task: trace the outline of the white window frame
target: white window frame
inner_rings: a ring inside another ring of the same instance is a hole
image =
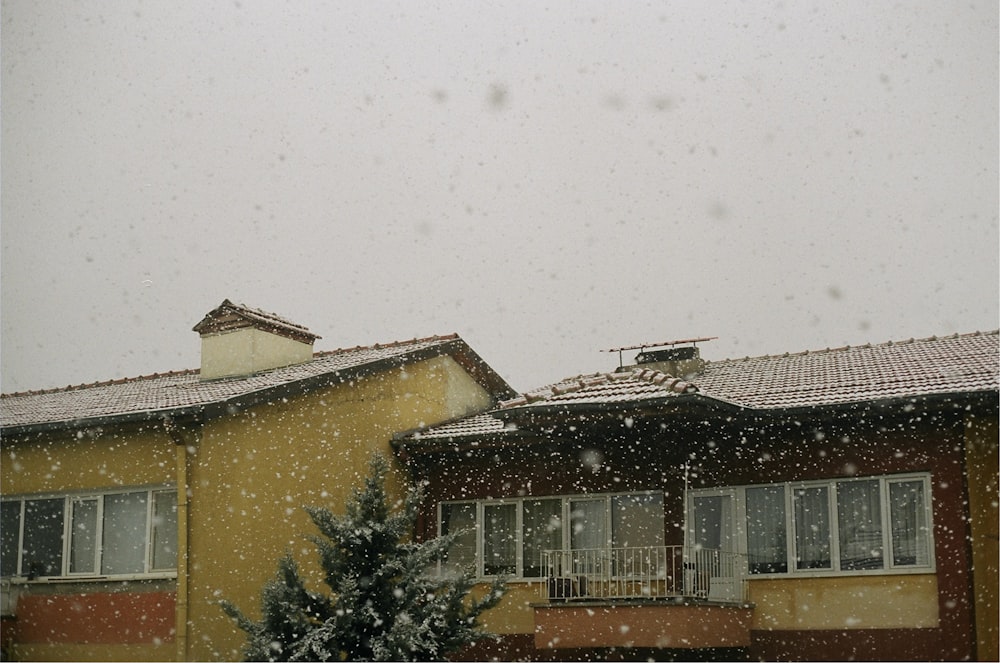
[[[661,505],[665,502],[662,491],[653,490],[606,493],[592,493],[530,496],[515,498],[495,498],[456,500],[447,500],[437,503],[437,532],[440,537],[444,527],[443,510],[446,505],[474,504],[476,508],[476,556],[474,572],[477,579],[487,579],[495,577],[484,573],[485,510],[487,506],[510,504],[516,504],[516,522],[515,573],[509,576],[513,580],[531,582],[539,582],[545,578],[524,575],[524,535],[523,503],[547,500],[560,500],[561,504],[560,517],[562,550],[571,551],[571,506],[573,502],[589,501],[602,502],[605,506],[604,512],[605,542],[601,545],[610,548],[613,538],[613,522],[612,511],[614,498],[619,496],[656,495],[661,498]],[[665,524],[661,535],[665,537]]]
[[[784,490],[784,509],[786,540],[786,572],[748,574],[748,580],[773,578],[935,573],[936,569],[932,486],[930,473],[908,473],[887,475],[831,478],[824,480],[794,481],[688,490],[686,496],[685,513],[690,516],[694,498],[730,494],[735,496],[735,519],[733,536],[737,553],[748,554],[746,489],[780,485]],[[882,562],[882,568],[841,570],[837,485],[848,482],[879,480],[882,538]],[[830,547],[831,567],[827,569],[796,569],[796,538],[794,508],[794,492],[797,488],[827,487],[827,512],[830,525]],[[891,502],[889,498],[889,486],[895,483],[922,482],[924,517],[927,528],[926,552],[927,560],[926,564],[897,565],[893,562]],[[689,522],[686,535],[690,539],[693,524]]]
[[[175,578],[177,574],[176,567],[155,569],[153,557],[154,507],[158,494],[175,493],[177,487],[167,484],[122,487],[111,490],[5,496],[1,501],[20,503],[20,511],[17,538],[16,573],[3,577],[13,583],[103,580],[120,580],[162,578]],[[146,510],[144,528],[144,541],[143,570],[139,572],[116,574],[102,573],[103,555],[104,506],[106,497],[133,493],[146,493]],[[63,525],[61,558],[59,574],[28,578],[28,570],[24,568],[24,540],[26,524],[26,504],[34,500],[61,499],[63,503]],[[93,533],[94,561],[93,571],[72,571],[73,544],[77,534],[73,530],[73,509],[75,504],[88,501],[97,501],[97,523]]]

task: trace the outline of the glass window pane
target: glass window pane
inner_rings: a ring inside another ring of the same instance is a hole
[[[476,560],[476,505],[468,503],[456,504],[442,504],[441,510],[442,514],[441,533],[447,535],[452,533],[461,532],[454,541],[443,561],[445,567],[457,572],[474,571]]]
[[[70,573],[93,573],[96,567],[98,511],[98,502],[96,498],[88,499],[74,499],[71,503],[70,554]]]
[[[177,494],[172,491],[163,491],[154,493],[154,505],[152,529],[153,551],[152,568],[158,570],[176,568],[177,558]]]
[[[603,500],[582,500],[570,502],[570,522],[571,546],[573,550],[588,549],[604,549],[609,543],[607,532],[607,502]]]
[[[927,514],[924,484],[922,480],[894,482],[889,484],[892,558],[893,566],[927,566],[930,560],[930,533]]]
[[[651,494],[621,495],[612,498],[612,548],[628,548],[658,546],[664,545],[664,518],[662,494]]]
[[[0,503],[0,576],[13,576],[18,574],[17,564],[18,560],[18,546],[20,535],[21,509],[21,500],[7,501]]]
[[[103,544],[102,551],[102,572],[106,574],[130,574],[145,572],[146,540],[147,492],[143,492],[107,495],[104,502]]]
[[[825,486],[820,487],[798,488],[793,491],[795,531],[796,569],[832,569],[830,535],[829,488]]]
[[[60,576],[62,572],[65,500],[61,498],[25,501],[22,572],[30,577]]]
[[[502,504],[484,506],[484,575],[516,574],[516,526],[517,508],[515,504]]]
[[[723,498],[719,496],[709,496],[705,497],[693,497],[692,502],[692,538],[691,543],[698,549],[704,549],[719,550],[722,546],[723,536]]]
[[[570,543],[573,553],[569,558],[569,566],[562,571],[574,574],[591,574],[604,572],[604,567],[610,542],[607,530],[608,503],[606,499],[592,499],[588,500],[571,501],[570,506]]]
[[[838,527],[840,550],[840,570],[878,569],[884,566],[883,547],[883,536],[881,520],[881,493],[878,479],[864,481],[846,481],[837,483]]]
[[[542,500],[524,500],[523,505],[523,567],[522,576],[527,577],[541,577],[543,573],[541,563],[543,550],[562,550],[562,502],[558,499],[544,499]]]
[[[787,537],[784,486],[764,486],[746,488],[747,539],[749,572],[753,574],[784,573],[788,571],[787,556]]]

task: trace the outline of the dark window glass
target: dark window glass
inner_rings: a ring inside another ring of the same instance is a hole
[[[0,576],[17,576],[18,546],[20,535],[21,501],[17,501],[8,501],[0,503],[0,552]]]
[[[31,578],[62,575],[62,567],[64,524],[64,510],[65,500],[61,498],[25,500],[22,574]]]

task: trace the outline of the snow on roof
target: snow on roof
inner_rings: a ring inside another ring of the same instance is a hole
[[[4,394],[0,398],[0,427],[7,430],[30,426],[77,423],[103,418],[128,416],[151,418],[179,411],[228,402],[246,396],[327,376],[335,380],[342,371],[351,377],[367,367],[376,368],[386,361],[402,362],[419,360],[435,354],[469,351],[464,342],[455,334],[386,344],[318,352],[308,362],[261,372],[253,375],[201,381],[198,370],[187,370],[46,390]]]
[[[518,398],[502,402],[491,412],[422,431],[410,439],[439,440],[462,436],[487,435],[505,430],[500,418],[511,420],[511,413],[558,405],[626,405],[658,398],[671,399],[687,393],[749,409],[762,410],[822,406],[937,395],[998,391],[999,330],[878,344],[706,362],[702,372],[686,382],[657,371],[638,368],[617,372],[580,376],[525,393]]]

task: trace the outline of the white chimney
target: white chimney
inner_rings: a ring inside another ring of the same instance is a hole
[[[313,358],[313,342],[320,337],[312,333],[306,328],[286,320],[274,314],[235,304],[226,299],[221,305],[206,315],[193,329],[200,334],[202,342],[200,378],[204,380],[248,375],[271,369],[307,362]]]

